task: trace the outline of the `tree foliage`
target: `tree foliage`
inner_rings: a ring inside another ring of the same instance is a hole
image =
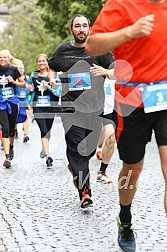
[[[44,23],[40,16],[41,11],[41,7],[36,7],[36,2],[31,2],[31,6],[27,1],[22,1],[22,3],[17,6],[14,11],[11,12],[9,17],[8,24],[1,36],[0,44],[0,48],[10,50],[11,54],[15,57],[20,59],[24,62],[27,72],[30,73],[36,69],[36,57],[41,53],[46,53],[49,57],[51,53],[60,42],[62,40],[58,37],[54,38],[48,33],[44,27]],[[16,2],[21,2],[20,0]]]
[[[50,56],[59,43],[63,40],[68,40],[72,37],[69,32],[70,21],[75,14],[80,13],[85,14],[91,21],[92,24],[102,7],[102,5],[107,1],[103,0],[83,0],[79,1],[67,0],[59,1],[61,0],[31,0],[31,2],[24,0],[1,0],[9,7],[14,7],[10,13],[8,25],[2,34],[0,34],[0,48],[10,50],[13,55],[17,58],[20,58],[24,63],[26,67],[27,72],[30,73],[36,69],[36,65],[35,60],[38,54],[45,53]]]
[[[45,23],[45,28],[56,35],[60,35],[63,39],[67,39],[69,35],[69,26],[71,18],[76,14],[79,13],[85,14],[91,21],[92,24],[102,7],[105,1],[99,0],[80,0],[82,1],[65,0],[61,1],[57,0],[37,0],[37,4],[43,7],[42,18]]]

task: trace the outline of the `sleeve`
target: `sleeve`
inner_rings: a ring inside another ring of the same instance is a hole
[[[14,76],[13,76],[15,80],[19,78],[20,76],[21,78],[21,75],[17,67],[14,67]]]
[[[55,71],[57,72],[58,70],[59,72],[58,67],[59,59],[59,55],[63,54],[60,52],[62,51],[61,48],[62,44],[60,44],[52,55],[49,59],[48,62],[49,68],[50,68]]]
[[[62,93],[62,83],[59,77],[57,76],[56,78],[58,79],[58,83],[59,85],[57,89],[49,88],[49,91],[53,93],[53,95],[60,97],[61,97]]]
[[[115,61],[113,53],[109,52],[110,53],[107,53],[101,56],[98,56],[98,60],[99,64],[100,65],[105,68],[107,69],[111,69],[114,68],[114,59]]]
[[[90,35],[92,35],[98,33],[102,33],[115,31],[121,29],[123,26],[123,21],[126,15],[126,13],[121,2],[122,1],[114,0],[108,0],[104,6],[103,7],[92,26],[90,31]]]
[[[57,89],[49,88],[49,91],[54,95],[58,97],[61,97],[62,91],[62,85],[61,83]]]
[[[29,81],[29,84],[32,85],[33,83],[34,72],[32,73],[31,73]]]
[[[35,91],[31,92],[29,92],[29,102],[32,107],[32,103],[34,99],[35,95]],[[29,84],[32,85],[33,85],[34,72],[32,72],[29,79]]]

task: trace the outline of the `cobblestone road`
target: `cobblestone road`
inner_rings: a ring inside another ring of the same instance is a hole
[[[40,138],[39,131],[35,122],[31,124],[29,132],[30,140],[28,143],[22,143],[22,131],[19,126],[19,137],[15,144],[15,157],[12,163],[12,169],[5,169],[2,167],[3,159],[3,152],[0,153],[0,252],[90,252],[115,252],[119,251],[117,244],[117,228],[115,219],[119,211],[117,187],[117,177],[121,166],[116,149],[108,170],[108,174],[113,178],[114,184],[106,185],[96,182],[96,174],[100,164],[96,157],[92,158],[90,167],[91,173],[91,179],[94,204],[92,208],[85,210],[80,209],[78,194],[73,186],[71,176],[67,169],[67,163],[65,152],[64,132],[59,118],[55,118],[54,126],[52,131],[51,148],[51,153],[54,158],[54,166],[50,169],[46,168],[45,161],[39,158],[40,147]],[[167,219],[164,212],[163,205],[163,197],[164,183],[154,140],[148,144],[144,168],[140,179],[139,186],[132,208],[134,223],[134,228],[137,235],[137,252],[167,252]]]

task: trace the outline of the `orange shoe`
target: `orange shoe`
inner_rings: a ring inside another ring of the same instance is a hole
[[[97,151],[96,154],[96,156],[98,160],[102,160],[102,152],[101,151]]]
[[[86,208],[92,205],[93,203],[93,202],[90,196],[88,196],[90,195],[86,193],[86,191],[85,189],[82,193],[81,206],[81,208]]]

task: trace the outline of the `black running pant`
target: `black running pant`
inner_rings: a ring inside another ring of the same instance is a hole
[[[50,139],[50,133],[53,123],[54,119],[54,115],[53,118],[35,118],[36,121],[39,127],[41,135],[41,138],[46,138]]]
[[[91,113],[84,113],[76,112],[72,114],[63,114],[62,117],[63,126],[66,134],[65,137],[67,149],[66,150],[67,158],[72,169],[74,177],[77,177],[77,184],[80,198],[81,200],[82,193],[86,185],[89,195],[91,196],[90,180],[89,167],[89,161],[91,157],[95,154],[102,125],[102,118],[98,116],[101,114],[97,112]]]
[[[6,110],[0,110],[0,124],[2,127],[2,137],[5,138],[14,137],[15,133],[15,126],[17,118],[18,112],[18,105],[10,103],[11,109],[12,109],[12,113],[10,115],[9,112]]]

